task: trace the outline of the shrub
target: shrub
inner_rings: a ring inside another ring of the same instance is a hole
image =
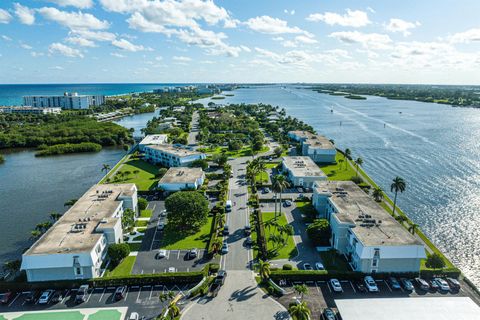
[[[146,199],[142,198],[138,198],[138,206],[139,210],[144,210],[146,209],[148,205],[148,201]]]
[[[128,244],[124,243],[121,243],[117,244],[110,244],[107,250],[108,256],[110,257],[112,264],[116,266],[117,265],[126,257],[130,254],[130,248]]]
[[[426,261],[425,266],[429,268],[436,269],[441,269],[445,267],[445,262],[441,256],[438,253],[428,254]]]
[[[217,263],[211,263],[209,268],[209,272],[212,273],[210,274],[217,273],[220,268],[220,265]]]
[[[284,264],[282,268],[284,270],[293,270],[293,266],[290,264]]]
[[[165,201],[165,207],[168,212],[168,225],[180,231],[188,231],[197,230],[206,223],[209,210],[209,203],[201,193],[194,191],[180,191],[169,196]]]
[[[364,182],[362,178],[359,176],[353,176],[351,179],[351,181],[358,185],[363,183]]]
[[[314,245],[329,245],[329,243],[331,235],[331,231],[330,226],[328,220],[324,219],[315,219],[314,222],[307,227],[307,233],[309,237],[312,241]]]

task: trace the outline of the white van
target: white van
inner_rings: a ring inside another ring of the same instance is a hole
[[[226,212],[230,212],[232,209],[232,202],[231,200],[227,200],[226,203],[226,207],[225,205]]]

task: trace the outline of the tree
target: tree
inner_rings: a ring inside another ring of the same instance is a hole
[[[274,153],[277,158],[281,156],[283,152],[283,148],[279,146],[280,147],[276,147],[273,152],[274,152]]]
[[[202,194],[196,191],[180,191],[169,196],[165,201],[165,207],[168,213],[168,226],[173,229],[171,230],[196,231],[207,222],[207,217],[209,210],[209,203]]]
[[[267,281],[269,278],[271,273],[270,264],[268,261],[259,260],[259,262],[256,267],[257,267],[259,274],[262,280],[263,281]]]
[[[77,201],[79,199],[71,199],[69,200],[64,203],[64,207],[70,207],[74,205]]]
[[[58,221],[59,219],[62,215],[62,214],[55,212],[51,212],[50,215],[51,220],[54,222]]]
[[[293,286],[293,290],[299,295],[301,296],[301,301],[303,301],[304,295],[307,294],[308,294],[308,288],[305,284],[301,284],[299,285],[295,285]]]
[[[395,192],[394,200],[393,209],[392,215],[395,216],[395,212],[396,206],[397,196],[398,192],[402,193],[405,191],[406,187],[406,183],[403,178],[402,178],[398,176],[394,178],[392,183],[391,186],[391,192]]]
[[[17,260],[8,261],[4,263],[4,268],[3,266],[4,271],[8,272],[9,273],[14,274],[20,270],[21,264],[21,260],[19,259],[15,259]]]
[[[173,319],[179,315],[180,314],[180,310],[176,303],[177,302],[172,301],[169,305],[168,310],[168,314],[171,319]]]
[[[373,192],[373,196],[375,200],[375,201],[380,202],[383,200],[384,196],[383,190],[381,189],[382,188],[376,187]]]
[[[213,160],[216,164],[220,166],[224,166],[227,162],[228,160],[228,156],[226,154],[222,153],[223,154],[216,154],[213,156]]]
[[[280,205],[279,210],[279,216],[281,216],[282,200],[282,194],[285,189],[289,186],[289,184],[285,176],[281,174],[279,174],[273,177],[272,186],[273,191],[277,194],[279,194],[279,201]],[[276,211],[276,205],[275,208],[275,218],[277,218]],[[277,199],[275,199],[276,203]]]
[[[157,177],[157,178],[161,179],[164,176],[168,170],[167,168],[161,168],[158,170]]]
[[[347,168],[348,164],[348,159],[352,158],[351,157],[351,150],[348,148],[346,148],[344,154],[344,156],[345,166],[346,164],[345,168]]]
[[[437,253],[433,253],[428,255],[426,260],[425,265],[428,268],[437,269],[441,269],[445,267],[445,262],[441,256]]]
[[[410,226],[408,230],[413,234],[411,235],[414,235],[419,226],[418,224],[413,223],[411,224],[410,225]]]
[[[31,232],[31,236],[29,237],[33,240],[37,240],[35,239],[41,238],[39,237],[43,234],[38,230],[32,230]]]
[[[133,171],[133,175],[134,174],[137,179],[138,177],[138,173],[139,175],[140,170],[136,169]]]
[[[205,159],[198,159],[194,161],[193,161],[190,166],[193,167],[202,168],[202,170],[206,170],[208,167],[208,161]]]
[[[312,241],[315,246],[326,246],[330,244],[331,233],[331,229],[328,220],[324,219],[317,219],[307,227],[307,233],[309,237]]]
[[[355,160],[356,170],[356,175],[358,178],[359,165],[360,167],[363,163],[363,159],[360,157],[359,157]]]
[[[138,206],[139,210],[144,210],[146,209],[148,205],[148,201],[144,198],[140,198],[142,197],[138,198]]]
[[[293,320],[306,320],[310,319],[311,312],[306,303],[307,302],[302,302],[295,304],[293,304],[289,307],[288,311]]]
[[[106,164],[103,164],[101,171],[107,173],[109,172],[111,168],[110,165]]]
[[[240,141],[236,140],[230,140],[228,143],[228,150],[232,151],[236,151],[241,149],[242,147],[242,143]]]
[[[125,258],[130,254],[130,248],[128,244],[126,243],[119,243],[117,244],[112,244],[108,246],[107,253],[111,260],[111,263],[115,266],[116,266]]]

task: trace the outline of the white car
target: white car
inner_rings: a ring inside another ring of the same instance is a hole
[[[169,273],[173,273],[177,271],[175,267],[169,267],[167,271]]]
[[[157,226],[157,230],[160,231],[164,230],[165,226],[165,224],[163,223],[159,223]]]
[[[369,292],[379,292],[379,289],[374,279],[370,276],[366,276],[364,279],[364,282],[366,287]]]
[[[139,319],[139,314],[136,312],[132,312],[130,315],[129,320],[139,320],[140,318]]]
[[[54,292],[54,290],[47,290],[43,292],[38,301],[38,304],[48,304]]]
[[[158,259],[166,257],[167,254],[167,250],[163,249],[159,249],[161,250],[158,250],[157,257]]]
[[[441,291],[450,291],[450,287],[447,282],[447,281],[441,278],[434,278],[433,282],[434,281],[435,281]]]
[[[160,215],[164,217],[165,216],[167,215],[167,210],[165,209],[161,211]]]
[[[320,262],[316,262],[315,265],[315,269],[318,270],[325,270],[325,269],[324,265]]]
[[[339,280],[337,279],[331,279],[330,278],[329,283],[331,287],[334,292],[343,292],[343,289]]]

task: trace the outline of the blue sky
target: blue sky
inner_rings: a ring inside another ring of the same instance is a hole
[[[215,1],[195,0],[22,0],[14,1],[2,0],[0,6],[0,83],[71,83],[94,82],[359,82],[384,83],[480,84],[480,0],[415,0],[364,0],[300,0],[294,1],[236,0]]]

